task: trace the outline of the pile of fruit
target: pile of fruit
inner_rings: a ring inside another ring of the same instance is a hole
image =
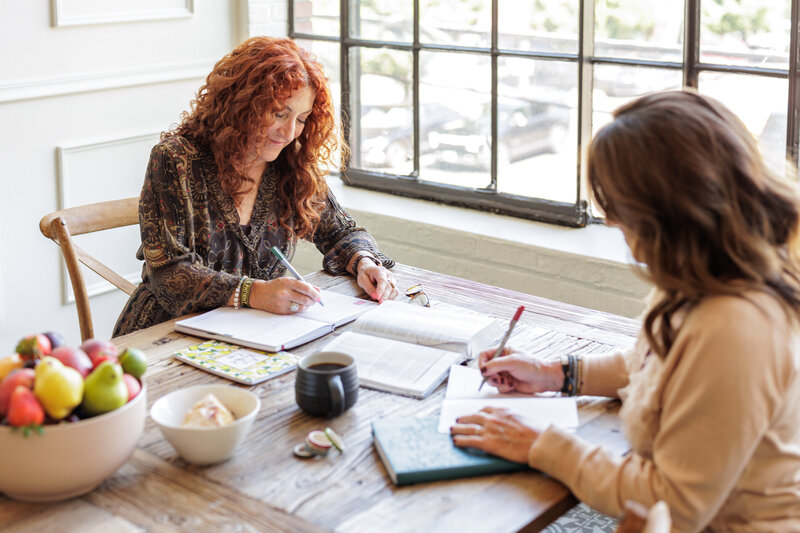
[[[0,360],[0,424],[23,429],[26,436],[32,431],[42,433],[42,425],[76,421],[105,413],[121,407],[138,395],[142,387],[141,379],[147,368],[146,356],[140,349],[128,348],[121,353],[110,341],[88,339],[78,348],[65,345],[62,336],[53,332],[24,337],[17,345],[15,353]]]

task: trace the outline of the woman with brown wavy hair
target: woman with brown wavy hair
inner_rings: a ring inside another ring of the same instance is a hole
[[[334,106],[322,65],[292,40],[257,37],[243,43],[217,63],[176,129],[162,135],[161,142],[153,148],[140,199],[141,246],[136,256],[144,262],[142,282],[127,303],[115,327],[115,337],[188,313],[223,306],[248,306],[280,314],[298,313],[320,301],[320,290],[304,282],[282,276],[285,268],[269,251],[275,245],[290,259],[299,237],[312,241],[324,255],[323,267],[332,274],[353,274],[362,288],[375,300],[392,299],[397,293],[390,269],[394,262],[380,253],[372,237],[342,210],[323,179],[344,144],[336,134]]]
[[[563,481],[578,498],[602,512],[618,516],[629,499],[650,507],[661,499],[670,506],[674,531],[800,531],[800,262],[797,257],[800,202],[797,186],[768,171],[753,138],[728,108],[713,100],[688,91],[651,94],[617,109],[613,122],[598,132],[588,152],[588,179],[594,197],[606,214],[608,223],[621,228],[643,275],[654,284],[639,339],[631,351],[599,356],[566,356],[560,361],[544,361],[513,350],[491,361],[489,351],[481,354],[480,369],[500,391],[545,392],[614,396],[623,400],[620,416],[633,452],[621,457],[556,428],[531,428],[508,412],[489,410],[461,418],[452,429],[455,445],[475,447],[529,465]]]

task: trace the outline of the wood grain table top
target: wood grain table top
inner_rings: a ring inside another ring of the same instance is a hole
[[[314,418],[300,411],[294,400],[294,371],[249,388],[261,397],[262,408],[245,442],[229,461],[205,468],[184,463],[148,416],[144,432],[132,457],[110,478],[85,496],[53,504],[25,504],[0,496],[0,531],[120,531],[125,531],[382,532],[483,532],[538,531],[576,503],[569,491],[558,482],[534,470],[400,487],[393,486],[372,444],[371,423],[375,418],[397,416],[437,416],[445,390],[443,385],[424,401],[362,388],[356,406],[335,419]],[[639,325],[633,320],[399,264],[393,269],[401,289],[421,282],[435,307],[455,306],[509,321],[519,304],[526,307],[509,344],[549,358],[566,353],[602,353],[632,345]],[[197,384],[220,383],[238,385],[173,359],[170,354],[202,339],[174,332],[171,321],[113,340],[121,350],[131,345],[147,351],[149,362],[147,375],[148,405],[170,391]],[[627,448],[616,416],[618,401],[583,397],[579,400],[580,436],[622,452]],[[293,457],[292,449],[310,430],[331,427],[346,440],[347,450],[309,461]],[[333,277],[319,271],[306,280],[327,289],[357,296],[362,295],[352,278]],[[292,350],[302,355],[315,352],[331,338],[327,336]]]

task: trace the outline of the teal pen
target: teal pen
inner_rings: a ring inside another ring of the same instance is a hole
[[[273,254],[287,269],[297,280],[305,282],[303,278],[290,263],[282,253],[276,246],[272,246],[270,250]],[[319,304],[324,307],[324,304],[320,297]]]

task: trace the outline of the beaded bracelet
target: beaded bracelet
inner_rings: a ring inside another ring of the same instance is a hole
[[[245,278],[242,278],[239,282],[235,290],[233,298],[233,305],[234,309],[239,309],[240,307],[240,294],[242,286],[243,283]]]
[[[568,355],[566,356],[562,356],[561,361],[562,370],[564,374],[564,381],[560,392],[570,396],[577,396],[581,377],[580,375],[581,363],[580,357],[573,355]]]
[[[251,290],[254,280],[246,276],[241,284],[241,306],[246,308],[250,308],[250,302]]]

